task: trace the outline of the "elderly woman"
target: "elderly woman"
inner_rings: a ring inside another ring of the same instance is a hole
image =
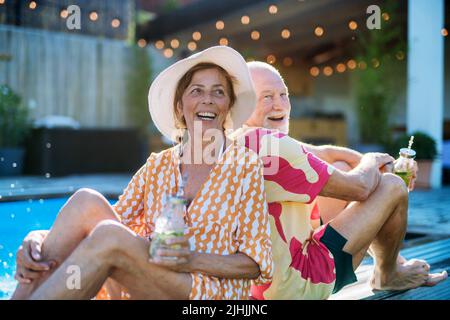
[[[100,193],[87,189],[78,190],[62,208],[50,232],[46,233],[35,233],[34,237],[42,236],[42,254],[28,248],[28,243],[18,251],[17,278],[20,282],[13,297],[17,299],[80,299],[98,297],[145,299],[248,299],[252,279],[261,284],[270,280],[272,269],[271,245],[267,211],[263,187],[262,167],[255,153],[225,138],[225,129],[239,128],[253,110],[255,95],[245,60],[234,50],[227,47],[213,47],[176,63],[162,72],[153,82],[149,92],[149,108],[153,121],[162,134],[173,140],[178,136],[180,144],[156,154],[152,153],[145,164],[134,176],[117,203],[112,207]],[[162,213],[165,195],[177,193],[183,182],[182,176],[188,177],[184,192],[189,204],[184,216],[187,226],[185,237],[175,239],[170,244],[179,244],[181,249],[158,250],[159,258],[149,259],[149,248],[156,220]],[[82,280],[78,290],[70,290],[77,282],[68,287],[78,270]],[[204,150],[219,151],[209,153]]]

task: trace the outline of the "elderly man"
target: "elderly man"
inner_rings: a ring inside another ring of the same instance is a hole
[[[299,148],[286,136],[280,139],[279,157],[284,160],[279,163],[277,175],[265,176],[269,212],[272,217],[272,240],[275,269],[272,285],[254,286],[252,293],[256,298],[265,299],[326,298],[330,293],[330,283],[334,284],[333,293],[357,279],[353,271],[359,266],[368,248],[375,261],[375,269],[370,283],[373,289],[401,290],[426,285],[433,285],[445,279],[448,274],[429,274],[430,266],[424,261],[415,259],[407,261],[398,254],[406,231],[408,200],[407,188],[401,180],[393,174],[380,172],[393,159],[385,154],[361,154],[350,149],[332,146],[315,146],[304,144]],[[278,70],[265,62],[249,62],[249,67],[257,95],[257,107],[246,123],[248,127],[261,127],[278,130],[287,135],[289,128],[289,115],[291,107],[287,88]],[[293,168],[298,169],[303,166],[295,157],[303,157],[308,154],[303,172],[311,186],[301,189],[309,191],[310,198],[304,201],[293,187],[292,181],[300,177]],[[314,195],[320,195],[318,205],[320,215],[325,225],[311,232],[315,226],[313,220],[317,208],[314,203]],[[334,259],[329,260],[320,253],[327,248]],[[334,166],[314,160],[309,152]],[[271,156],[260,152],[260,157],[266,158]],[[289,168],[283,178],[283,166]],[[415,173],[410,189],[414,187]],[[315,181],[308,180],[316,174]],[[302,221],[297,215],[305,215]],[[314,190],[314,185],[318,185],[319,190]],[[313,234],[308,238],[307,233]]]
[[[244,128],[234,133],[235,138],[256,151],[265,163],[265,188],[270,213],[272,249],[275,269],[272,284],[252,287],[252,295],[257,299],[324,299],[356,279],[354,272],[370,246],[376,264],[371,282],[372,288],[397,290],[417,287],[423,285],[432,285],[446,278],[446,274],[429,274],[429,265],[424,261],[416,260],[406,261],[398,255],[406,231],[408,192],[403,180],[390,173],[380,173],[380,168],[394,159],[386,154],[371,153],[363,155],[348,149],[333,147],[315,147],[303,144],[287,136],[289,120],[290,105],[287,88],[277,70],[266,64],[258,62],[249,64],[257,95],[257,107]],[[35,268],[38,259],[32,259],[39,250],[44,234],[35,233],[26,238],[22,251],[18,255],[22,278],[37,274],[26,271]],[[324,226],[316,227],[311,224],[311,216],[317,195],[345,200],[338,210],[331,210],[328,216],[323,216]],[[351,165],[347,172],[335,168],[318,158],[331,162],[342,161]],[[271,144],[279,147],[272,150],[266,147]],[[27,262],[21,261],[21,257],[28,257]],[[275,162],[277,170],[270,170]]]
[[[448,274],[429,274],[430,266],[424,261],[415,259],[407,261],[398,254],[406,231],[408,200],[407,188],[401,179],[390,173],[382,173],[384,166],[394,159],[388,155],[371,153],[364,155],[350,149],[332,146],[317,147],[300,143],[300,148],[288,136],[279,136],[279,168],[275,175],[265,175],[267,197],[271,218],[273,251],[275,269],[272,284],[253,287],[252,295],[259,299],[291,299],[304,298],[308,299],[327,298],[331,292],[337,292],[344,286],[356,280],[354,272],[361,262],[367,250],[375,257],[375,269],[370,283],[373,289],[399,290],[417,287],[423,285],[433,285],[445,279]],[[253,134],[248,131],[252,127],[263,127],[269,129],[276,129],[285,134],[289,131],[290,104],[287,87],[278,71],[270,65],[262,62],[249,62],[249,66],[257,95],[257,107],[247,122],[247,138]],[[318,202],[321,217],[325,225],[312,231],[316,226],[312,220],[317,213],[314,198],[318,195],[323,196]],[[274,158],[273,154],[263,154],[267,148],[262,148],[260,140],[257,149],[263,159]],[[267,143],[274,134],[259,133]],[[335,167],[319,161],[309,153],[329,163],[334,163]],[[294,180],[306,180],[301,188]],[[322,252],[330,253],[329,260]],[[302,162],[295,158],[308,159]],[[414,180],[409,187],[413,188]],[[305,193],[310,197],[303,197]]]

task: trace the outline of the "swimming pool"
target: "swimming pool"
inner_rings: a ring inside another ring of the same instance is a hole
[[[17,283],[14,279],[16,252],[26,234],[32,230],[45,229],[50,228],[57,214],[69,197],[64,198],[48,199],[33,199],[22,201],[0,202],[0,299],[8,299],[11,295]],[[110,200],[110,204],[116,201]]]

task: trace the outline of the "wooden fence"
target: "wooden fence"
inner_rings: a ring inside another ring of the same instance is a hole
[[[22,96],[23,102],[32,109],[32,115],[35,120],[48,115],[59,115],[68,116],[76,120],[84,127],[127,127],[133,125],[127,111],[126,94],[126,79],[132,57],[130,47],[125,41],[115,40],[41,30],[21,28],[12,26],[0,25],[0,83],[6,83]],[[153,77],[171,62],[160,55],[155,49],[149,46],[145,49],[150,58]]]

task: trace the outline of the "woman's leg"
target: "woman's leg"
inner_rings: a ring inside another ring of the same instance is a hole
[[[125,287],[133,299],[188,299],[191,291],[192,281],[190,274],[173,272],[150,262],[148,250],[150,244],[148,240],[137,235],[125,226],[114,221],[102,221],[87,238],[83,240],[75,250],[46,282],[45,282],[32,294],[31,299],[89,299],[95,296],[107,278],[110,277]],[[66,271],[78,269],[80,287],[76,288],[67,285],[74,276]]]
[[[109,219],[119,221],[118,217],[105,197],[99,193],[91,189],[84,188],[79,190],[72,195],[60,211],[49,233],[43,242],[41,255],[43,261],[55,260],[56,266],[40,278],[35,280],[29,284],[19,284],[16,289],[12,299],[25,299],[50,276],[53,271],[67,258],[85,237],[87,237],[97,224],[103,220]]]

